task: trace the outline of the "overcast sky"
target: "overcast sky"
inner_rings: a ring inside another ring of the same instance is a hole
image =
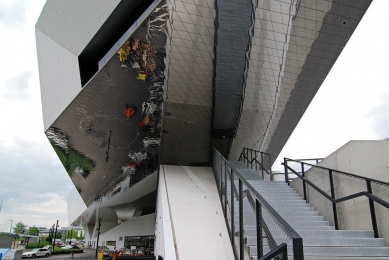
[[[1,73],[0,84],[0,197],[3,203],[0,215],[0,231],[10,231],[10,219],[15,223],[21,221],[29,225],[49,227],[58,219],[60,226],[68,226],[66,198],[74,186],[43,133],[43,124],[40,100],[39,77],[37,65],[34,27],[45,1],[41,0],[14,0],[10,1],[0,0],[0,7],[0,69]],[[300,158],[325,157],[350,140],[375,140],[389,137],[389,52],[388,48],[389,36],[389,0],[375,0],[344,50],[283,150],[273,169],[280,169],[281,157]]]

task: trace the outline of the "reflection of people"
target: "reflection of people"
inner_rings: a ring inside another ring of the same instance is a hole
[[[118,255],[118,252],[115,250],[113,254],[113,260],[117,260],[116,259]],[[116,248],[116,247],[115,246],[115,248]]]

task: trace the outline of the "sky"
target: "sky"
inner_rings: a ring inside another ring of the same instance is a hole
[[[0,198],[2,205],[0,216],[0,231],[9,231],[12,219],[14,225],[20,221],[31,226],[49,227],[58,220],[61,227],[69,226],[67,215],[67,197],[74,186],[45,136],[43,126],[34,28],[45,1],[41,0],[0,0],[0,8],[0,80]],[[273,166],[273,170],[281,170],[282,157],[297,158],[325,157],[330,154],[350,140],[375,140],[389,138],[389,51],[388,47],[389,37],[389,0],[374,0],[364,17],[313,100]]]

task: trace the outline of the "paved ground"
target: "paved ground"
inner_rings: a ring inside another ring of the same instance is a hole
[[[94,249],[85,248],[83,253],[79,253],[75,254],[73,259],[95,259],[95,254],[96,250]],[[72,259],[71,254],[61,254],[57,255],[53,255],[48,258],[52,259]],[[19,247],[14,249],[23,249],[23,252],[27,252],[31,250],[29,249],[24,249],[24,247],[19,245]]]

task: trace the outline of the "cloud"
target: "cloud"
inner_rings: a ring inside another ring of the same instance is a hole
[[[5,86],[6,91],[4,97],[11,100],[24,100],[29,98],[30,97],[28,80],[32,77],[33,73],[32,71],[23,71],[16,76],[6,81]]]
[[[25,24],[27,23],[26,12],[28,7],[28,3],[21,1],[14,0],[12,1],[1,1],[0,4],[0,23],[5,25],[6,26],[18,29],[22,29]]]
[[[57,162],[59,160],[50,144],[47,140],[40,142],[27,141],[20,139],[16,139],[12,145],[6,145],[0,141],[0,163],[1,167],[0,176],[1,183],[0,192],[0,197],[3,201],[1,213],[2,217],[6,217],[15,221],[21,221],[30,225],[49,226],[52,221],[59,219],[63,223],[67,223],[67,207],[66,200],[72,188],[74,187],[66,171],[61,164]],[[28,131],[28,125],[25,130]]]
[[[58,194],[54,193],[46,193],[44,194],[38,194],[37,193],[36,198],[40,202],[36,202],[27,204],[23,203],[16,207],[16,209],[18,209],[30,212],[54,213],[66,213],[67,211],[67,204],[64,198]]]
[[[369,110],[368,111],[365,116],[371,118],[372,122],[372,126],[377,135],[379,139],[389,138],[389,112],[388,114],[389,108],[389,93],[384,94],[386,95],[381,96],[380,101],[378,104]]]

